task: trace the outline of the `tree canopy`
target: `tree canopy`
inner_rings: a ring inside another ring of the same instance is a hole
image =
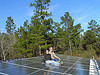
[[[97,56],[95,57],[99,56],[100,52],[100,25],[94,20],[92,19],[89,23],[88,21],[88,26],[86,31],[83,30],[81,26],[81,23],[79,23],[75,25],[74,20],[70,14],[70,12],[65,12],[65,14],[64,15],[60,17],[60,22],[54,22],[52,17],[52,13],[48,11],[50,4],[50,0],[34,0],[31,4],[30,2],[30,6],[31,8],[32,6],[34,15],[31,17],[31,21],[26,20],[26,21],[22,23],[24,24],[17,29],[16,30],[16,25],[14,22],[14,21],[11,16],[9,17],[7,17],[6,25],[5,29],[6,28],[7,33],[0,33],[0,59],[2,60],[11,59],[22,58],[31,57],[35,56],[42,55],[46,52],[44,51],[50,48],[48,47],[53,47],[55,52],[61,53],[63,54],[79,56],[84,57],[92,57],[92,55]]]

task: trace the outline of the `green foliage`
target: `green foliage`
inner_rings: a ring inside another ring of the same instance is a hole
[[[51,38],[54,37],[52,33],[49,31],[52,31],[52,27],[51,24],[53,24],[53,20],[51,18],[45,19],[47,17],[51,15],[52,14],[47,12],[49,4],[50,1],[48,0],[35,0],[33,4],[32,2],[30,5],[31,7],[33,6],[35,7],[34,12],[34,16],[31,17],[31,22],[29,25],[27,19],[25,23],[24,21],[24,25],[23,27],[21,26],[15,34],[16,34],[16,37],[18,41],[17,42],[14,47],[15,47],[17,51],[21,53],[24,58],[26,56],[30,57],[34,55],[37,55],[38,54],[41,55],[41,49],[45,50],[46,49],[52,45],[51,42],[53,41],[49,42],[50,39],[49,38],[53,39]],[[35,54],[36,52],[37,54]]]
[[[97,22],[95,20],[91,20],[88,24],[89,24],[88,29],[89,29],[94,32],[97,37],[98,34],[98,28],[100,27],[98,23],[97,25]]]
[[[93,56],[97,59],[98,58],[96,54],[96,51],[93,49],[90,53],[90,50],[86,51],[82,50],[75,50],[72,52],[72,56],[82,57],[87,58],[93,58]],[[66,55],[70,55],[70,51],[68,50],[69,51],[65,51],[64,54]]]
[[[84,35],[83,40],[84,38],[83,44],[88,44],[88,45],[92,44],[96,42],[96,38],[94,33],[92,31],[88,30],[88,31],[84,33]]]
[[[47,44],[49,45],[43,45],[42,44],[41,49],[43,49],[43,50],[52,46],[54,45],[50,44]]]
[[[34,55],[31,53],[30,53],[26,55],[28,56],[26,57],[30,58]]]
[[[7,22],[5,29],[6,27],[7,32],[11,34],[12,33],[14,33],[14,31],[16,27],[16,26],[12,18],[10,17],[12,16],[8,17],[7,18],[6,24]]]
[[[82,25],[78,24],[74,26],[74,21],[70,15],[69,12],[65,12],[64,16],[61,17],[61,21],[59,25],[59,23],[55,23],[55,27],[53,28],[57,31],[55,31],[56,33],[56,37],[57,45],[61,50],[62,48],[63,52],[66,50],[70,50],[70,52],[73,50],[77,49],[79,45],[80,41],[80,34],[83,30],[82,31],[81,26]]]
[[[36,0],[32,3],[30,3],[31,8],[33,5],[35,9],[34,11],[35,17],[39,17],[39,18],[43,19],[47,16],[50,16],[52,14],[47,12],[50,1],[51,0]]]
[[[98,24],[97,23],[95,20],[91,20],[88,24],[89,24],[88,29],[89,29],[94,33],[91,35],[95,35],[94,36],[89,38],[92,39],[89,41],[94,42],[93,45],[93,49],[94,47],[98,56],[100,53],[100,46],[99,48],[100,44],[100,25]]]
[[[19,52],[21,56],[22,54],[23,58],[28,52],[33,51],[29,49],[28,46],[28,41],[29,43],[28,36],[28,30],[29,24],[28,26],[28,22],[27,19],[25,23],[24,21],[24,26],[22,28],[22,26],[18,29],[19,30],[15,32],[15,35],[17,40],[16,45],[15,43],[13,47],[17,49],[16,50],[18,51],[18,54]]]
[[[6,27],[5,27],[8,33],[9,34],[4,33],[0,33],[0,54],[2,57],[2,59],[7,57],[10,58],[11,56],[14,58],[22,58],[29,57],[29,58],[33,56],[41,55],[41,53],[45,52],[45,50],[52,46],[56,49],[55,50],[62,54],[72,55],[74,56],[87,57],[92,58],[92,56],[94,56],[96,57],[100,55],[100,25],[94,20],[90,20],[92,21],[88,22],[89,26],[88,27],[89,30],[85,31],[82,35],[83,29],[81,28],[81,24],[78,24],[74,25],[74,20],[70,14],[69,12],[65,12],[65,14],[64,15],[60,17],[61,21],[62,22],[53,22],[53,19],[49,17],[53,15],[52,14],[51,12],[48,12],[50,1],[51,0],[35,0],[29,5],[32,7],[34,7],[34,11],[33,9],[34,14],[31,18],[30,24],[27,19],[23,25],[24,26],[21,26],[15,31],[16,26],[12,18],[10,17],[8,17],[6,23]],[[5,51],[5,54],[3,54],[3,51]],[[8,57],[9,55],[10,57]]]

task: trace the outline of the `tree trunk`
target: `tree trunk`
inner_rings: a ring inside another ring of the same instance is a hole
[[[47,42],[44,44],[47,45]],[[44,49],[47,50],[47,49],[48,48]]]
[[[6,56],[4,54],[4,60],[6,60]]]
[[[71,56],[72,56],[71,44],[71,40],[69,38],[69,44]]]
[[[6,56],[3,50],[3,60],[6,60]]]
[[[90,45],[91,47],[91,58],[93,53],[92,50],[92,44]]]
[[[41,57],[41,51],[40,44],[40,40],[39,42],[39,54]]]
[[[4,61],[6,59],[5,55],[6,57],[3,47],[3,43],[1,39],[1,46],[3,58]]]
[[[34,49],[32,52],[33,56],[35,55]]]
[[[75,39],[75,47],[77,51],[77,49],[76,38]]]

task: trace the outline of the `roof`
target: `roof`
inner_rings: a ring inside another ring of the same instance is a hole
[[[62,65],[58,67],[56,66],[52,66],[44,64],[45,65],[41,64],[41,62],[43,58],[42,56],[29,58],[17,59],[9,61],[1,61],[0,64],[0,75],[45,75],[43,74],[47,75],[45,74],[56,75],[67,75],[65,74],[70,75],[89,75],[90,69],[89,71],[90,65],[90,59],[88,58],[84,58],[72,56],[62,55],[57,55],[62,59],[60,60],[64,63]]]

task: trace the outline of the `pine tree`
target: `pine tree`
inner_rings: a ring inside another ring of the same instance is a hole
[[[72,41],[74,45],[74,46],[76,49],[77,50],[79,45],[81,41],[81,36],[80,35],[83,30],[82,28],[81,30],[81,24],[78,24],[74,26],[73,29],[73,36],[72,34],[73,38],[73,41]]]
[[[73,28],[74,21],[70,15],[69,12],[65,12],[64,16],[61,17],[61,24],[63,24],[64,31],[68,33],[68,40],[69,44],[68,42],[69,45],[69,49],[72,56],[72,40]]]
[[[94,37],[96,41],[94,46],[93,44],[90,45],[94,47],[93,48],[97,51],[98,54],[100,51],[99,50],[100,48],[98,47],[99,43],[98,42],[100,38],[99,36],[100,34],[100,25],[98,24],[97,23],[95,20],[91,20],[88,24],[89,24],[88,29],[90,29],[94,34],[91,35],[96,35]]]
[[[10,59],[10,56],[13,60],[15,58],[14,54],[11,54],[15,51],[14,48],[12,46],[16,41],[14,33],[16,28],[16,26],[12,18],[10,17],[12,16],[8,17],[7,18],[6,25],[5,29],[6,28],[8,34],[6,34],[6,37],[9,39],[6,40],[8,44],[9,45],[6,45],[7,51],[8,49],[8,55],[7,53],[8,57],[7,59]],[[8,42],[9,42],[10,43],[8,43]]]
[[[90,30],[87,30],[84,34],[83,40],[84,38],[83,43],[83,45],[86,50],[86,48],[87,45],[93,45],[91,46],[95,47],[96,40],[95,33]]]
[[[6,29],[9,34],[14,33],[16,26],[12,18],[10,17],[12,16],[8,17],[7,18],[6,24],[7,22],[5,29],[6,27]]]
[[[38,27],[35,29],[39,29],[39,31],[37,35],[38,45],[39,51],[39,55],[41,55],[41,48],[45,49],[49,47],[47,46],[51,46],[52,45],[48,43],[51,43],[49,42],[50,38],[49,40],[50,37],[48,37],[52,34],[49,35],[49,33],[52,29],[52,26],[51,26],[53,22],[54,21],[50,18],[46,19],[47,17],[51,16],[51,12],[49,13],[47,12],[50,1],[51,0],[35,0],[33,4],[32,2],[30,5],[31,7],[34,6],[35,8],[36,9],[32,11],[34,11],[34,17],[31,18],[31,21],[32,25]],[[42,37],[43,38],[38,38],[38,37]]]
[[[65,29],[61,27],[61,24],[55,22],[55,28],[54,26],[55,32],[55,43],[59,50],[63,50],[62,51],[63,54],[65,50],[69,48],[67,48],[68,42],[68,37],[67,39],[68,34],[63,30]]]
[[[28,24],[28,20],[26,20],[23,25],[25,26],[22,27],[21,25],[19,29],[18,27],[18,29],[15,33],[15,34],[17,41],[15,45],[14,43],[14,49],[15,47],[18,53],[18,56],[23,57],[28,57],[28,54],[32,52],[32,51],[33,50],[28,48],[28,44],[29,40],[28,41],[28,36],[29,28],[28,30],[29,25]],[[31,55],[32,55],[32,54],[31,53]]]

